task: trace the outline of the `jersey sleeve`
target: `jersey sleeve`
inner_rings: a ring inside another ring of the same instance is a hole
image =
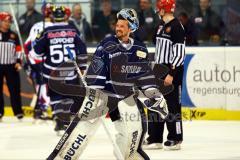
[[[38,22],[37,24],[33,25],[33,27],[31,29],[27,39],[26,40],[24,44],[24,48],[26,56],[28,57],[30,51],[32,50],[35,43],[36,38],[38,35],[41,29],[39,28],[44,26],[40,26]]]
[[[173,76],[175,75],[175,68],[180,66],[183,65],[185,56],[185,34],[183,26],[179,23],[178,25],[173,26],[172,33],[172,40],[173,44],[172,48],[173,50],[172,67],[169,74]]]
[[[46,35],[46,33],[43,33],[43,32],[39,34],[38,35],[36,38],[35,45],[33,47],[35,52],[37,56],[44,56],[44,52],[45,54],[47,47],[48,49],[48,41]]]
[[[19,63],[21,63],[23,54],[23,49],[20,43],[20,40],[17,34],[14,33],[15,37],[16,37],[15,42],[15,50],[18,64]]]
[[[94,88],[103,89],[105,88],[107,69],[105,62],[105,58],[103,48],[101,45],[99,45],[96,50],[95,52],[92,60],[88,70],[87,73],[86,79],[88,86],[90,86]]]
[[[85,71],[87,67],[87,59],[88,61],[87,49],[85,43],[82,41],[80,36],[79,33],[78,33],[75,38],[77,39],[75,39],[76,53],[76,60],[78,64],[80,69],[83,71]]]
[[[29,53],[28,57],[30,61],[32,64],[36,64],[42,62],[43,58],[41,57],[44,57],[47,52],[48,45],[48,41],[46,37],[46,33],[40,33],[36,38],[35,45],[34,43],[33,48]]]

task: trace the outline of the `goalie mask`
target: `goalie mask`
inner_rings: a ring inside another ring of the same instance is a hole
[[[135,10],[130,8],[127,8],[123,9],[119,12],[117,14],[117,19],[124,19],[128,21],[130,29],[131,29],[131,32],[135,32],[138,29],[139,25],[139,21],[137,17],[137,14]]]

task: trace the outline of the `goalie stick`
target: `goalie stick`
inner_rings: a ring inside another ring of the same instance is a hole
[[[121,160],[122,159],[124,159],[118,146],[115,142],[108,129],[105,123],[105,122],[101,116],[101,122],[107,134],[110,139],[113,146],[115,150],[117,158]],[[75,68],[76,68],[77,72],[78,73],[81,80],[85,87],[87,87],[87,84],[85,80],[84,79],[83,75],[80,70],[78,66],[76,61],[75,61],[72,53],[69,47],[66,48],[70,57],[70,58],[74,64]]]
[[[54,150],[48,158],[48,160],[51,160],[55,158],[58,154],[61,149],[64,145],[67,140],[73,131],[77,126],[80,121],[85,119],[80,118],[79,115],[76,115],[71,123],[62,137],[58,144]],[[103,118],[100,117],[100,122],[103,126],[114,148],[117,159],[122,160],[124,159],[122,154],[118,146],[115,142],[113,137],[111,135],[103,119]],[[68,47],[65,48],[67,49],[70,59],[71,59],[82,82],[85,88],[87,85],[84,79],[83,75],[80,70],[78,66],[76,60],[75,62],[74,57],[72,53],[70,48]],[[99,123],[99,120],[98,122],[95,123]],[[95,124],[98,125],[100,124]]]

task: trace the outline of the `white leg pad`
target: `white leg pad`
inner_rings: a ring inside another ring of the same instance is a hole
[[[124,157],[125,160],[129,160],[133,159],[144,160],[144,159],[137,151],[138,148],[140,144],[140,140],[143,133],[142,122],[142,121],[139,110],[133,96],[131,96],[119,102],[118,107],[121,117],[121,119],[115,122],[114,123],[116,129],[118,133],[116,136],[116,142],[118,145],[121,152]]]
[[[95,133],[101,123],[99,115],[101,113],[105,113],[107,108],[108,97],[100,91],[92,89],[87,89],[87,93],[78,115],[76,116],[69,126],[54,150],[48,158],[48,160],[78,160],[81,154],[82,154],[90,140]],[[93,118],[93,117],[98,117],[94,119]],[[78,118],[81,117],[81,119]]]

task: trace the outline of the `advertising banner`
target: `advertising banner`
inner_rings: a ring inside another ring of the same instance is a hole
[[[184,81],[182,95],[182,102],[183,106],[195,107],[208,108],[212,108],[234,110],[240,110],[240,62],[239,64],[240,56],[240,49],[236,47],[227,48],[223,47],[217,47],[205,48],[199,47],[201,48],[187,48],[187,54],[185,62],[185,66]]]

